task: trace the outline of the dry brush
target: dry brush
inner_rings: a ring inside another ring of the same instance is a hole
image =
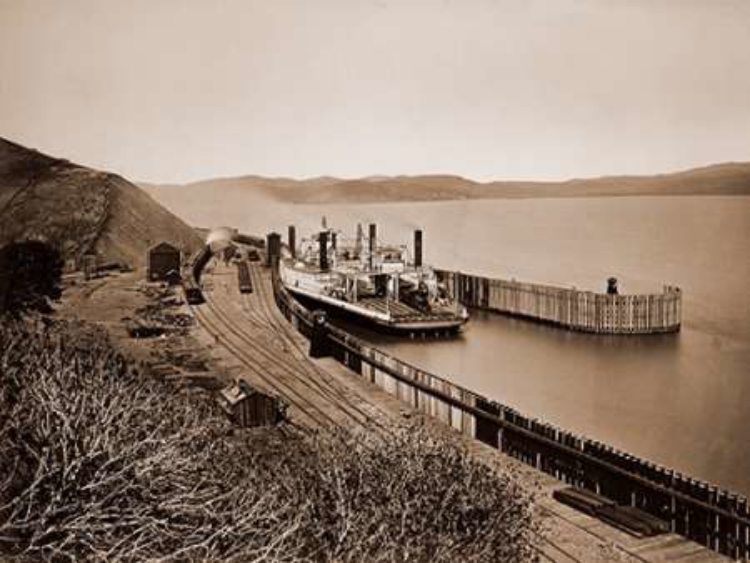
[[[6,556],[55,560],[165,560],[386,561],[527,560],[536,534],[528,498],[510,479],[499,477],[422,428],[404,429],[387,438],[339,433],[310,435],[287,428],[249,431],[231,427],[205,392],[178,390],[142,375],[113,347],[101,331],[68,322],[32,321],[3,321],[0,332],[0,552]]]

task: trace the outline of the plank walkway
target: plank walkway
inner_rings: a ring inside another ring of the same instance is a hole
[[[424,415],[347,369],[332,358],[312,359],[306,356],[308,343],[279,312],[274,304],[269,271],[253,263],[250,268],[254,289],[252,294],[239,294],[236,268],[218,265],[205,277],[207,304],[194,309],[200,326],[196,335],[233,377],[240,377],[264,390],[281,395],[291,403],[290,414],[301,425],[310,427],[331,426],[386,431],[390,425],[402,424],[405,418],[422,421],[435,427],[446,439],[467,448],[476,459],[498,471],[511,474],[523,484],[540,491],[535,508],[544,525],[544,538],[539,547],[541,560],[558,562],[585,561],[659,562],[663,561],[712,562],[729,560],[674,533],[641,540],[555,501],[551,495],[554,490],[564,487],[561,482],[476,440],[471,439]]]

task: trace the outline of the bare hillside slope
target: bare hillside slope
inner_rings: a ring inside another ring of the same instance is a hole
[[[200,245],[200,240],[191,227],[165,209],[138,187],[117,175],[91,169],[45,155],[0,138],[0,245],[15,240],[33,238],[47,240],[60,246],[66,259],[77,259],[87,252],[96,252],[102,261],[116,261],[140,268],[145,262],[147,249],[158,242],[167,241],[190,253]]]

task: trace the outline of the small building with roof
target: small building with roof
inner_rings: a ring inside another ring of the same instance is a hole
[[[279,424],[286,419],[286,411],[287,405],[280,399],[267,394],[253,387],[244,381],[240,380],[219,391],[218,396],[219,404],[228,416],[239,425],[245,427],[267,426]]]
[[[166,242],[162,242],[148,250],[147,267],[147,279],[150,281],[166,281],[175,274],[179,275],[181,264],[181,253],[179,249],[172,245]]]

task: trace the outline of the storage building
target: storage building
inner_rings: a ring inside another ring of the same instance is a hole
[[[150,249],[148,253],[147,268],[147,278],[151,281],[157,281],[168,280],[170,275],[176,273],[179,275],[181,263],[181,255],[180,250],[166,242],[162,242]]]
[[[231,419],[241,426],[248,427],[274,425],[286,419],[286,404],[278,398],[266,394],[253,387],[246,382],[241,380],[221,390],[218,394],[219,404]]]

